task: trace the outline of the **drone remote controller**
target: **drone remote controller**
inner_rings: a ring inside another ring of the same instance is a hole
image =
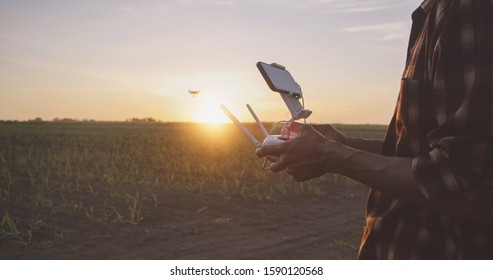
[[[268,64],[258,61],[257,66],[269,86],[272,90],[280,93],[292,116],[291,120],[284,122],[281,130],[281,134],[277,135],[273,135],[269,134],[255,113],[250,105],[246,105],[265,137],[261,144],[232,113],[222,103],[220,106],[222,110],[230,119],[257,148],[260,148],[267,145],[275,145],[293,139],[299,135],[301,130],[301,125],[295,121],[301,118],[306,119],[312,112],[304,108],[299,100],[302,96],[301,87],[296,83],[291,75],[284,66],[276,63]],[[266,160],[275,161],[278,159],[269,155],[264,162],[263,168],[266,169]]]
[[[249,104],[247,104],[247,107],[256,121],[257,124],[263,133],[265,138],[261,144],[256,138],[222,103],[220,106],[223,111],[230,119],[257,148],[262,147],[266,145],[272,145],[281,143],[285,141],[290,140],[298,136],[300,131],[300,127],[299,124],[293,121],[284,123],[280,135],[272,135],[268,133]]]

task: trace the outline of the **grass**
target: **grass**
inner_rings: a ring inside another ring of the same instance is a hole
[[[104,224],[119,224],[138,225],[146,216],[146,209],[160,205],[159,194],[163,192],[177,192],[195,195],[214,195],[221,199],[228,199],[234,196],[250,201],[266,201],[275,202],[279,197],[293,195],[337,195],[354,196],[357,183],[341,176],[331,174],[303,183],[297,183],[284,173],[275,174],[261,170],[262,161],[254,156],[254,148],[232,124],[219,126],[177,123],[109,123],[89,122],[71,123],[41,122],[37,123],[21,122],[10,123],[2,122],[0,129],[0,249],[9,249],[33,246],[50,246],[65,235],[56,221],[66,219],[82,219]],[[338,125],[337,127],[349,135],[367,138],[381,138],[385,130],[384,126],[363,126]],[[248,124],[250,131],[256,131],[253,124]]]

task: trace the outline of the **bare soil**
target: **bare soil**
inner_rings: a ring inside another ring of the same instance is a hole
[[[58,217],[57,239],[50,241],[36,240],[36,245],[20,251],[4,251],[2,258],[27,259],[356,259],[364,221],[364,210],[366,195],[362,192],[355,195],[283,197],[275,202],[258,202],[246,201],[238,197],[222,198],[215,195],[185,194],[166,192],[159,195],[160,204],[145,211],[145,219],[135,225],[103,223],[74,218]],[[51,215],[52,220],[57,215]]]

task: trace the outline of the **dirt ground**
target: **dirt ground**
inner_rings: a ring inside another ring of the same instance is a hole
[[[204,132],[194,124],[162,124],[150,125],[102,123],[88,124],[81,123],[67,124],[56,123],[18,124],[4,124],[0,154],[3,161],[0,175],[0,259],[356,259],[364,221],[364,211],[367,189],[340,177],[331,176],[302,186],[291,180],[277,176],[267,176],[241,171],[259,168],[260,163],[250,149],[225,146],[218,149],[213,137],[198,147],[193,141],[188,145],[181,145],[181,139],[195,139],[190,132]],[[359,126],[345,130],[354,134],[368,136],[368,131],[374,131],[373,127]],[[241,159],[225,163],[223,159],[233,155]],[[207,163],[212,166],[194,166],[195,162]],[[378,135],[384,132],[383,126],[375,130]],[[178,160],[192,157],[194,162]],[[224,134],[234,138],[237,134]],[[233,125],[230,131],[238,132]],[[180,148],[172,146],[180,142]]]
[[[275,202],[251,202],[236,198],[219,198],[214,195],[200,195],[164,193],[160,196],[160,204],[150,212],[146,211],[146,218],[137,225],[117,225],[61,219],[58,223],[59,241],[51,242],[44,247],[40,245],[23,252],[18,252],[3,258],[31,259],[216,259],[356,259],[364,220],[365,195],[361,193],[354,197],[344,196],[333,197],[327,196],[285,197]]]

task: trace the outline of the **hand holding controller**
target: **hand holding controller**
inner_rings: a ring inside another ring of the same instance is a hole
[[[296,83],[291,75],[284,66],[275,63],[269,64],[260,62],[256,65],[271,89],[280,93],[292,115],[292,119],[283,123],[280,135],[273,135],[269,134],[258,118],[250,105],[246,105],[265,137],[261,144],[232,113],[222,104],[220,106],[221,109],[255,146],[259,150],[263,147],[283,143],[299,136],[301,131],[301,124],[294,121],[301,118],[305,119],[313,113],[309,110],[306,110],[299,101],[302,97],[301,87]],[[266,164],[267,160],[274,162],[279,159],[274,156],[267,156],[262,169],[267,169]]]
[[[290,140],[298,136],[300,132],[300,124],[293,121],[285,122],[283,125],[280,135],[270,135],[260,121],[253,110],[250,105],[247,104],[247,106],[255,120],[257,124],[262,131],[265,136],[265,140],[261,143],[257,140],[253,134],[249,132],[247,128],[227,109],[228,108],[221,103],[220,107],[223,111],[231,120],[257,148],[267,145],[279,144],[285,141]]]

